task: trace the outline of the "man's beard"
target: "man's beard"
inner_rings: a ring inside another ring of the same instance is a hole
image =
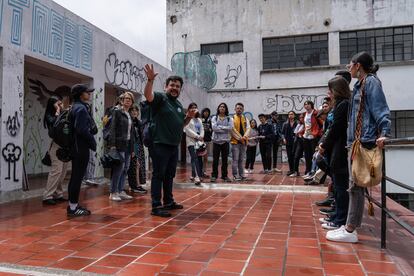
[[[178,98],[178,94],[177,96],[173,96],[171,93],[172,92],[167,92],[169,93],[166,93],[169,98],[172,99],[177,99]]]

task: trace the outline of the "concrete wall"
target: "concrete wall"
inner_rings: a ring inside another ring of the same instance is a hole
[[[51,90],[62,84],[73,84],[65,78],[56,81],[55,75],[66,76],[71,80],[76,79],[87,82],[97,89],[93,97],[94,118],[100,127],[104,111],[105,83],[116,87],[131,90],[140,98],[146,80],[143,68],[146,63],[154,63],[155,70],[160,73],[154,85],[157,90],[162,90],[164,80],[171,72],[123,43],[50,0],[0,0],[0,74],[1,122],[0,148],[2,152],[0,163],[0,191],[7,191],[22,188],[22,178],[23,160],[27,161],[26,170],[35,174],[47,171],[39,163],[39,158],[44,152],[49,142],[37,119],[41,116],[43,106],[28,85],[28,77],[40,77]],[[186,84],[182,93],[181,100],[185,106],[191,101],[205,102],[206,96],[202,89]],[[45,70],[40,75],[32,71],[25,76],[25,66],[27,62],[38,65]],[[98,144],[97,161],[103,153],[103,143],[100,132],[97,136]],[[38,141],[34,142],[30,138],[30,129],[37,131]],[[103,171],[97,163],[96,177],[103,176]],[[31,152],[37,156],[28,157]]]
[[[200,68],[189,67],[187,74],[193,83],[208,90],[208,106],[214,109],[219,102],[224,100],[232,104],[240,99],[249,107],[245,108],[256,116],[261,112],[273,111],[286,112],[290,110],[301,111],[300,105],[307,97],[320,99],[326,92],[327,82],[337,70],[343,69],[345,65],[340,65],[339,36],[340,31],[407,25],[414,25],[414,0],[383,0],[377,1],[365,0],[300,0],[296,1],[286,0],[228,0],[224,1],[216,0],[167,0],[167,54],[173,70],[184,67],[184,59],[176,57],[191,55],[191,64],[198,64]],[[319,33],[329,33],[329,65],[318,68],[287,69],[281,70],[263,70],[262,59],[262,38]],[[379,75],[382,80],[388,102],[392,110],[410,110],[414,109],[414,69],[414,62],[381,64]],[[200,44],[226,42],[243,41],[244,53],[220,55],[220,60],[215,55],[200,56]],[[225,60],[224,65],[232,69],[241,67],[240,79],[246,75],[246,83],[243,79],[237,80],[235,87],[223,87],[223,81],[226,77],[227,71],[221,69],[221,60]],[[324,25],[325,20],[331,21],[329,26]],[[245,63],[234,55],[245,58]],[[207,83],[211,85],[200,86],[200,83]],[[191,71],[206,73],[191,74]],[[206,82],[206,78],[217,82]],[[203,69],[208,68],[207,73]]]

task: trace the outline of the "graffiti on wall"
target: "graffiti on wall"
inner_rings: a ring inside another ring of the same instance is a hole
[[[31,90],[32,93],[37,96],[37,101],[40,103],[43,108],[46,108],[48,99],[52,96],[55,95],[59,95],[62,97],[70,96],[71,87],[65,85],[57,87],[54,91],[49,90],[41,81],[28,78],[29,86]]]
[[[108,56],[105,62],[105,68],[104,68],[107,81],[110,84],[124,88],[135,92],[142,93],[143,89],[143,85],[146,80],[146,76],[143,67],[138,67],[128,60],[119,60],[114,52],[108,55]]]
[[[11,180],[15,182],[18,182],[19,180],[16,176],[16,163],[20,160],[21,154],[22,152],[20,147],[15,145],[14,143],[8,143],[2,150],[2,155],[5,161],[7,162],[8,166],[8,170],[7,175],[4,180]]]
[[[215,87],[217,80],[216,65],[210,55],[201,55],[199,50],[194,52],[182,53],[184,52],[175,53],[171,60],[171,67],[174,72],[188,81],[192,84],[201,88],[207,89],[211,89]]]
[[[16,110],[13,116],[9,115],[7,121],[5,122],[6,124],[6,129],[8,134],[12,137],[16,137],[18,134],[20,130],[21,125],[19,119],[18,113]]]
[[[315,107],[322,105],[323,101],[326,96],[325,94],[317,95],[279,95],[277,94],[272,97],[266,97],[264,101],[264,105],[263,107],[264,111],[273,111],[275,110],[280,113],[286,113],[292,110],[296,112],[300,112],[304,111],[303,105],[305,101],[309,100],[315,103]]]
[[[32,51],[41,54],[50,58],[62,61],[66,64],[77,68],[81,68],[90,71],[92,70],[93,40],[93,33],[91,29],[84,25],[80,25],[54,10],[46,6],[37,0],[34,0],[32,14],[32,28],[31,47]]]
[[[224,79],[224,84],[226,88],[230,88],[228,87],[234,88],[235,86],[235,84],[239,77],[242,71],[242,67],[243,66],[239,65],[235,68],[231,68],[231,66],[229,65],[227,65],[226,70],[227,73]]]
[[[102,169],[100,158],[103,155],[104,151],[104,145],[102,137],[103,121],[104,112],[103,93],[103,89],[101,88],[98,90],[97,88],[97,93],[94,93],[93,105],[94,107],[93,118],[96,124],[98,129],[97,140],[97,149],[95,153],[94,154],[94,159],[96,163],[94,167],[99,169],[95,171],[94,172],[95,176],[99,176],[103,175],[103,171],[100,171],[101,167]]]

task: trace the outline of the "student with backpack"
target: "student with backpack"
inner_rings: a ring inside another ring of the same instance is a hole
[[[220,155],[221,154],[222,161],[221,170],[221,178],[226,182],[232,182],[228,176],[227,165],[228,167],[229,144],[231,136],[231,132],[233,128],[233,119],[229,115],[228,107],[226,103],[220,103],[217,108],[217,112],[215,116],[214,115],[212,119],[213,139],[212,137],[213,145],[213,164],[211,180],[212,183],[216,182],[218,175],[218,167]]]
[[[51,168],[49,172],[47,181],[45,189],[43,195],[43,204],[48,205],[55,205],[59,202],[66,201],[63,196],[62,184],[66,175],[68,163],[60,161],[57,157],[56,152],[60,148],[58,144],[53,140],[52,134],[52,129],[56,120],[60,114],[62,109],[62,98],[58,95],[54,95],[48,100],[44,116],[43,123],[44,127],[48,129],[48,133],[50,138],[52,139],[48,152],[51,162]]]
[[[70,122],[70,128],[72,140],[71,154],[72,160],[72,169],[70,181],[68,186],[69,202],[67,209],[67,213],[68,217],[86,216],[92,213],[86,208],[79,205],[79,197],[82,180],[84,177],[89,161],[89,150],[96,151],[96,142],[93,133],[93,119],[88,111],[88,107],[87,104],[90,99],[90,93],[94,91],[94,89],[90,89],[84,84],[76,84],[71,88],[71,92],[74,102],[69,114]]]

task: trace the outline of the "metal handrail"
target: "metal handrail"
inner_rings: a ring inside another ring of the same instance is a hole
[[[414,188],[405,184],[401,182],[386,176],[385,161],[385,147],[393,145],[414,145],[414,137],[409,137],[405,138],[388,139],[384,141],[383,157],[383,161],[382,168],[383,176],[381,182],[381,203],[374,199],[368,195],[367,197],[376,205],[381,209],[381,248],[386,249],[386,235],[387,225],[386,223],[387,215],[397,223],[411,234],[414,235],[414,227],[397,217],[395,213],[390,211],[387,207],[386,186],[386,182],[388,181],[400,187],[414,192]]]

